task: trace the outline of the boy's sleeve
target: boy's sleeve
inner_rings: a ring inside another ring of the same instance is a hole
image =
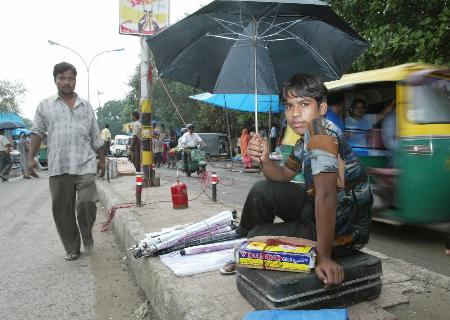
[[[309,140],[307,146],[311,156],[311,166],[312,174],[316,175],[320,173],[328,173],[333,172],[338,173],[338,155],[339,145],[337,137],[327,134],[326,129],[319,123],[320,119],[315,119],[312,123],[308,125],[308,132]]]

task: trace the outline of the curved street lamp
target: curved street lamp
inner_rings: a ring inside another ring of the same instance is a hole
[[[76,54],[83,62],[87,72],[88,92],[88,100],[90,103],[90,69],[91,65],[96,58],[101,55],[110,52],[116,52],[125,50],[125,48],[120,48],[109,50],[103,51],[97,54],[87,63],[85,59],[77,52],[73,49],[71,48],[51,40],[47,40],[49,44],[59,46],[69,50]]]

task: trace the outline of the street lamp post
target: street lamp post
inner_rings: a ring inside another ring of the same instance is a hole
[[[62,47],[71,51],[77,55],[82,60],[87,72],[88,92],[87,96],[88,98],[89,103],[90,101],[90,69],[91,65],[96,58],[101,55],[110,52],[116,52],[125,50],[125,48],[121,48],[109,50],[104,51],[97,54],[87,63],[85,59],[77,52],[73,49],[71,48],[51,40],[48,40],[48,43],[52,45],[56,45]]]

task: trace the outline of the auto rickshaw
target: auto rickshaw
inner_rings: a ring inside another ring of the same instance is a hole
[[[363,98],[367,103],[367,114],[377,114],[393,99],[396,103],[396,113],[395,128],[396,142],[394,150],[387,150],[382,139],[385,129],[380,122],[366,132],[366,146],[351,146],[366,168],[374,191],[373,219],[391,223],[426,224],[450,221],[450,71],[436,66],[416,63],[410,63],[393,67],[345,75],[339,80],[326,83],[329,93],[329,101],[335,94],[344,98],[343,118],[349,117],[350,105],[355,98]],[[283,141],[286,144],[291,144],[299,138],[293,131],[288,129]]]

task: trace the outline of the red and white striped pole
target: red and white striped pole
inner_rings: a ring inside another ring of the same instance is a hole
[[[212,172],[211,176],[212,194],[212,200],[213,202],[217,202],[217,186],[218,180],[216,172]]]
[[[141,207],[142,205],[141,197],[143,185],[143,172],[136,172],[136,205],[137,207]]]

